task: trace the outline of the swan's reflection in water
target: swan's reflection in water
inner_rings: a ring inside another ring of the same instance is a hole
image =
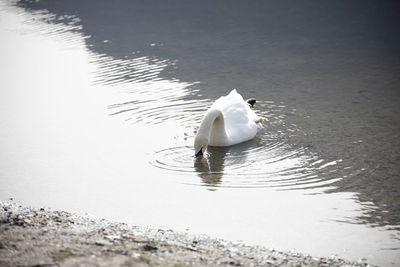
[[[194,166],[196,172],[201,179],[204,184],[212,187],[217,186],[221,183],[224,169],[224,165],[225,159],[226,154],[219,148],[209,149],[209,157],[203,157],[195,159]]]
[[[208,147],[207,152],[207,156],[194,160],[194,168],[198,175],[202,180],[203,184],[209,187],[209,190],[215,190],[217,189],[212,187],[218,187],[222,182],[222,177],[224,176],[224,172],[226,165],[231,169],[235,169],[235,167],[240,167],[246,164],[248,152],[257,147],[257,139],[253,139],[244,143],[233,146],[227,147]]]

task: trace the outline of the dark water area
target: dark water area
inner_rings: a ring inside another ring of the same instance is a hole
[[[119,100],[107,99],[105,109],[109,117],[135,127],[146,125],[157,136],[164,128],[153,128],[174,121],[185,129],[184,137],[174,137],[173,141],[156,149],[145,147],[139,156],[150,154],[151,158],[144,170],[161,177],[175,177],[169,181],[159,178],[166,185],[164,191],[140,178],[133,181],[120,179],[127,187],[142,184],[146,193],[152,196],[153,190],[169,196],[168,190],[176,189],[174,179],[190,187],[186,191],[198,194],[198,198],[220,199],[229,212],[236,209],[230,202],[246,207],[232,221],[243,223],[251,236],[253,222],[245,222],[246,214],[260,220],[259,225],[267,225],[270,221],[258,211],[246,212],[249,205],[274,210],[269,201],[278,201],[282,207],[278,217],[287,218],[283,211],[287,210],[296,216],[296,203],[300,197],[315,194],[322,204],[320,219],[310,220],[300,215],[319,206],[303,200],[311,206],[299,211],[298,228],[303,224],[312,230],[312,224],[319,220],[335,221],[331,236],[321,233],[331,240],[336,238],[336,233],[355,230],[342,230],[342,222],[359,226],[360,232],[348,238],[358,242],[365,226],[387,233],[395,241],[378,245],[377,264],[394,265],[398,248],[400,217],[400,43],[400,1],[174,1],[82,1],[40,0],[36,1],[16,1],[15,6],[36,17],[29,23],[50,37],[59,38],[65,43],[80,43],[62,36],[64,32],[73,32],[82,37],[91,62],[99,66],[93,73],[95,79],[89,87],[97,89],[97,85],[112,93],[123,92]],[[213,101],[236,87],[245,98],[257,98],[256,111],[269,121],[254,140],[234,147],[209,149],[207,160],[193,163],[192,147],[193,129],[199,124],[202,115]],[[346,206],[348,195],[360,205],[360,214],[346,215],[351,208]],[[213,203],[206,215],[218,217],[218,205]],[[326,196],[337,196],[338,207],[332,208]],[[120,162],[129,161],[121,153],[110,161]],[[283,232],[294,227],[282,226],[280,239],[288,240]],[[244,200],[237,202],[223,197],[237,195]],[[302,245],[309,250],[305,230]],[[206,187],[206,192],[199,192],[192,185]],[[215,231],[221,230],[225,222],[221,219]],[[386,261],[381,251],[391,254],[391,259]],[[37,21],[56,27],[49,30]],[[194,196],[187,205],[198,205]],[[267,236],[273,233],[269,226],[264,229]],[[160,205],[155,197],[148,205]],[[169,206],[178,205],[168,197]],[[140,133],[154,135],[145,128]],[[148,211],[144,209],[141,213],[145,219]],[[318,230],[311,233],[318,240]],[[181,209],[187,213],[190,208],[185,206]],[[259,197],[259,205],[251,201]],[[199,225],[207,225],[205,218]],[[90,95],[95,103],[97,96]],[[180,220],[170,219],[179,225]],[[157,221],[157,216],[147,216]],[[320,229],[333,227],[322,225]]]

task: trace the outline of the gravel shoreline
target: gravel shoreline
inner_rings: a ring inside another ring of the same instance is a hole
[[[60,211],[54,211],[43,208],[38,209],[21,206],[12,202],[0,202],[0,266],[156,266],[310,266],[370,266],[364,262],[350,262],[336,257],[328,258],[319,258],[292,252],[284,252],[257,246],[252,246],[239,242],[231,242],[219,239],[215,239],[205,236],[196,236],[183,233],[177,233],[172,230],[154,229],[143,227],[131,226],[124,223],[116,223],[101,219],[96,219]]]

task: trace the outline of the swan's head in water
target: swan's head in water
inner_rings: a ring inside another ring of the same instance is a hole
[[[208,138],[207,138],[200,134],[198,134],[195,138],[194,145],[195,153],[195,157],[197,158],[201,156],[202,156],[206,149],[208,145]]]

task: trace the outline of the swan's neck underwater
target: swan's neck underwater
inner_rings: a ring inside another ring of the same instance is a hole
[[[208,145],[215,146],[225,146],[228,139],[228,135],[226,131],[225,126],[224,117],[221,111],[217,109],[210,109],[207,113],[203,119],[198,130],[195,140],[195,147],[196,153],[202,148],[204,153],[204,151]]]

